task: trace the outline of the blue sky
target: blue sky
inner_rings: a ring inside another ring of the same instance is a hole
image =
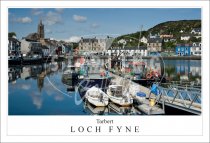
[[[45,26],[45,38],[52,38],[66,40],[76,36],[80,36],[96,34],[126,34],[135,32],[139,30],[141,25],[143,25],[143,30],[146,30],[162,22],[178,20],[186,20],[201,19],[201,9],[197,8],[139,8],[135,8],[130,9],[126,8],[113,8],[115,9],[107,8],[76,8],[54,9],[50,8],[42,9],[33,9],[29,8],[25,9],[21,8],[9,8],[9,32],[16,32],[18,38],[20,39],[24,37],[33,32],[37,32],[37,26],[41,18]]]

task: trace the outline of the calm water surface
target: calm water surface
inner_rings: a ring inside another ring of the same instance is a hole
[[[141,113],[133,107],[119,107],[115,104],[111,104],[107,107],[94,107],[88,103],[84,102],[81,98],[81,95],[77,92],[70,92],[67,90],[68,86],[65,82],[61,80],[63,71],[67,64],[67,62],[56,62],[52,63],[39,65],[32,65],[20,67],[9,67],[8,71],[9,81],[9,99],[9,115],[88,115],[92,114],[109,115],[123,115],[127,114],[132,115],[137,115]],[[201,80],[201,60],[165,60],[165,68],[166,76],[173,80],[179,80],[183,77],[189,80]],[[94,70],[98,70],[96,67]]]

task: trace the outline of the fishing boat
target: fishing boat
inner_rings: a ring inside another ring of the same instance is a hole
[[[121,85],[110,85],[108,89],[107,90],[107,94],[110,100],[115,103],[121,106],[129,106],[133,104],[133,98],[127,93],[128,94],[123,94],[123,86]]]
[[[107,106],[108,104],[109,99],[107,94],[100,89],[94,86],[89,89],[87,91],[85,95],[85,99],[92,104],[98,107],[99,105],[99,107],[102,106]]]
[[[89,87],[89,88],[94,86],[99,88],[104,89],[108,87],[111,81],[112,77],[108,71],[104,71],[104,70],[100,72],[100,66],[98,65],[93,66],[92,64],[88,63],[83,63],[85,64],[81,65],[78,78],[79,84],[80,85],[82,85],[84,87]]]

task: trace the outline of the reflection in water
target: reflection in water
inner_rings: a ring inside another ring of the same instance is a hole
[[[108,113],[108,107],[96,107],[88,102],[85,102],[84,105],[84,112],[85,112],[92,115],[107,115]]]
[[[170,81],[178,81],[182,80],[189,81],[193,81],[200,82],[201,80],[201,61],[199,60],[166,60],[165,63],[165,68],[166,76],[169,80]]]
[[[116,115],[114,114],[121,115],[132,115],[141,114],[139,111],[138,114],[136,110],[133,106],[123,107],[113,103],[109,103],[108,106],[98,107],[97,107],[93,105],[87,101],[85,101],[84,104],[84,112],[88,114],[95,115]]]
[[[75,102],[75,97],[81,101],[82,95],[80,98],[79,94],[75,94],[75,92],[68,92],[69,87],[75,87],[78,82],[66,79],[62,79],[63,70],[68,64],[68,62],[64,62],[54,62],[45,64],[10,67],[8,69],[9,95],[9,115],[53,115],[57,114],[70,115],[107,114],[116,115],[125,115],[141,114],[136,111],[134,107],[117,107],[117,105],[111,103],[108,107],[102,108],[97,108],[84,102],[78,105]],[[164,61],[165,65],[165,69],[166,77],[172,81],[175,80],[180,81],[185,76],[188,78],[184,78],[190,81],[201,81],[201,61],[191,60],[167,60],[169,61]],[[96,63],[100,63],[101,66],[107,61],[104,59],[96,59]],[[100,68],[96,67],[92,69],[90,67],[90,72],[99,72]],[[55,87],[60,90],[65,93],[65,95],[54,88]]]

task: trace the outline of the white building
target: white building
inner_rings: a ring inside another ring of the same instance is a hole
[[[193,28],[191,32],[191,34],[195,34],[193,35],[197,34],[195,35],[201,35],[201,28]]]
[[[118,55],[123,56],[132,56],[137,55],[146,56],[148,55],[147,48],[145,47],[138,47],[140,48],[136,47],[126,47],[122,48],[116,47],[115,48],[111,47],[112,48],[109,48],[107,52],[109,56],[115,55],[120,56]]]
[[[121,44],[126,45],[127,43],[125,39],[120,39],[118,42],[118,44]]]
[[[143,36],[140,40],[140,42],[147,44],[148,41],[146,37]]]
[[[181,30],[178,32],[182,33],[185,31]]]
[[[192,45],[191,50],[190,48],[191,55],[197,56],[201,56],[201,43],[199,42],[194,42]]]
[[[181,40],[188,41],[191,37],[192,36],[188,34],[184,34],[182,35],[181,36]]]
[[[20,50],[21,42],[14,37],[13,38],[9,38],[8,41],[8,57],[9,55],[12,59],[13,56],[13,58],[21,56],[20,55]]]
[[[28,41],[24,39],[22,39],[21,42],[21,53],[23,56],[32,55],[36,55],[34,54],[38,55],[42,55],[42,46],[40,42]]]

